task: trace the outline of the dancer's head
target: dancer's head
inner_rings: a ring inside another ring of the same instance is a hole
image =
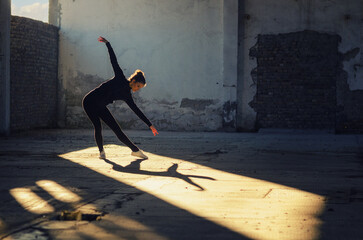
[[[141,70],[137,69],[128,79],[130,83],[129,84],[133,92],[135,92],[146,86],[146,82],[145,79],[144,74]]]

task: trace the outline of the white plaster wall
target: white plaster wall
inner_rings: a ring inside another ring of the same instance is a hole
[[[280,0],[276,1],[254,0],[245,0],[239,2],[243,5],[244,11],[243,16],[244,20],[243,39],[239,44],[243,44],[243,56],[239,59],[244,63],[239,71],[240,75],[239,80],[238,125],[244,129],[253,129],[255,124],[256,114],[248,104],[253,98],[256,92],[256,86],[252,80],[251,76],[251,72],[257,65],[256,60],[249,57],[249,49],[256,44],[258,34],[274,34],[296,32],[306,30],[312,30],[340,35],[342,39],[339,50],[344,53],[354,48],[362,46],[362,35],[363,1],[359,0],[340,0],[336,1],[322,0]],[[344,69],[348,74],[348,83],[351,90],[363,89],[363,79],[356,73],[361,69],[353,66],[363,65],[361,58],[362,52],[360,48],[360,53],[348,61],[344,62]]]
[[[60,26],[59,73],[62,88],[61,103],[67,121],[72,123],[72,115],[78,116],[82,114],[79,97],[113,75],[106,46],[97,41],[98,36],[103,36],[111,42],[121,67],[127,77],[136,69],[143,69],[147,80],[147,87],[136,94],[136,101],[145,114],[155,122],[166,122],[162,127],[174,130],[215,130],[221,127],[222,121],[222,107],[225,96],[223,88],[223,0],[217,0],[65,0],[50,0],[50,22]],[[180,109],[180,104],[183,98],[202,100],[213,100],[214,105],[206,107],[204,112],[190,108]],[[118,103],[111,108],[119,119],[134,119],[131,113]],[[193,126],[186,126],[188,120]]]

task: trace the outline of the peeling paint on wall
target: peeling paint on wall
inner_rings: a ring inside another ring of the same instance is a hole
[[[355,47],[344,53],[339,52],[338,48],[342,38],[336,34],[330,34],[313,31],[302,31],[290,33],[258,35],[257,45],[253,46],[250,50],[251,57],[255,57],[257,61],[257,67],[251,71],[252,80],[257,84],[257,91],[249,105],[257,112],[256,127],[261,128],[324,129],[334,130],[340,133],[359,133],[363,131],[363,112],[361,105],[363,98],[363,90],[357,90],[351,91],[348,82],[348,73],[344,68],[344,63],[356,57],[361,50]]]
[[[343,54],[343,57],[344,61],[348,61],[356,57],[360,51],[360,48],[356,47],[357,48],[354,48],[350,50]]]
[[[253,125],[252,120],[256,118],[256,112],[248,104],[252,99],[256,92],[253,81],[252,69],[256,67],[257,62],[254,57],[251,57],[257,48],[253,48],[256,42],[256,36],[268,34],[283,34],[307,30],[311,30],[323,33],[335,34],[342,37],[338,50],[341,52],[346,52],[350,50],[355,50],[346,56],[352,59],[344,64],[343,68],[347,73],[347,79],[350,90],[363,90],[363,55],[361,50],[360,53],[361,57],[357,56],[357,47],[363,50],[363,10],[362,12],[363,2],[359,0],[331,1],[325,0],[317,0],[291,1],[287,0],[277,1],[252,0],[248,1],[241,1],[240,22],[239,26],[240,30],[239,38],[240,48],[239,62],[241,62],[239,84],[241,94],[239,95],[238,110],[239,127],[246,129],[251,129]]]
[[[134,101],[139,107],[158,129],[178,131],[214,131],[220,129],[222,125],[222,108],[218,99],[195,99],[183,98],[180,103],[176,101],[172,101],[165,99],[159,99],[147,100],[142,97],[142,93],[138,92],[133,94]],[[96,75],[86,74],[79,71],[75,73],[70,71],[65,78],[66,82],[65,96],[66,98],[66,126],[70,128],[88,128],[92,127],[91,123],[82,109],[82,100],[84,95],[107,80]],[[123,129],[149,129],[123,101],[115,101],[114,103],[107,106],[119,123]]]
[[[341,60],[338,66],[338,75],[336,85],[337,91],[336,124],[335,129],[336,133],[363,133],[363,111],[361,105],[363,101],[363,90],[351,90],[348,81],[348,72],[344,70],[344,62],[348,61],[353,58],[359,51],[353,49],[345,53],[341,53]]]
[[[154,100],[148,101],[140,96],[142,94],[137,93],[133,95],[135,102],[138,106],[150,120],[158,129],[174,131],[215,131],[221,128],[223,120],[222,112],[223,112],[218,100],[184,100],[183,104],[179,104],[178,102],[172,102],[165,99],[161,100]],[[114,103],[107,106],[122,128],[127,129],[148,129],[148,128],[123,101],[115,101]],[[81,102],[84,93],[71,96],[75,99],[67,101],[75,103],[71,105],[67,105],[66,123],[69,128],[88,128],[92,127],[91,123],[82,109]],[[93,76],[95,80],[98,78]]]
[[[218,0],[196,1],[192,0],[180,1],[166,1],[162,4],[157,0],[145,0],[137,1],[123,0],[107,2],[94,0],[75,1],[63,0],[50,0],[50,16],[52,23],[60,25],[60,54],[59,77],[61,81],[60,97],[62,105],[60,109],[64,109],[59,115],[65,118],[65,127],[92,127],[82,110],[81,101],[85,94],[112,76],[113,72],[106,47],[96,40],[101,34],[111,42],[119,63],[126,76],[130,76],[134,69],[140,68],[145,72],[149,87],[134,95],[135,102],[150,120],[161,130],[190,131],[215,131],[222,128],[223,116],[223,102],[227,100],[236,100],[225,96],[223,85],[210,83],[221,83],[226,73],[233,73],[235,69],[224,68],[223,49],[227,37],[235,36],[231,34],[224,35],[225,28],[224,23],[229,26],[224,20],[223,8],[227,4]],[[117,101],[107,106],[124,129],[144,129],[148,127],[122,102]],[[78,11],[85,8],[88,11]],[[134,13],[127,10],[134,9]]]
[[[196,111],[202,111],[206,109],[206,107],[210,106],[210,105],[214,104],[215,100],[196,99],[193,99],[183,98],[180,105],[180,108],[190,108]]]
[[[224,103],[223,108],[223,127],[226,128],[230,128],[235,129],[236,127],[236,115],[237,103],[235,102],[228,101]]]

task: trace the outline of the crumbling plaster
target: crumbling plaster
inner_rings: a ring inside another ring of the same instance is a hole
[[[239,56],[238,89],[237,93],[238,97],[237,111],[238,127],[242,129],[252,129],[255,127],[256,113],[248,104],[253,98],[256,93],[256,85],[252,77],[253,71],[257,66],[255,58],[249,56],[249,51],[256,43],[258,34],[275,34],[297,32],[307,30],[311,30],[324,33],[336,34],[341,36],[342,40],[339,46],[339,52],[345,53],[353,49],[359,48],[359,53],[350,59],[344,62],[344,69],[347,73],[347,80],[350,90],[356,90],[363,89],[362,67],[363,63],[362,51],[363,43],[363,2],[354,0],[341,1],[319,0],[296,0],[292,1],[288,0],[271,1],[257,0],[243,0],[244,5],[240,6],[239,33]]]
[[[60,122],[76,126],[86,124],[78,120],[84,117],[74,113],[81,113],[80,104],[70,105],[65,103],[81,101],[81,95],[99,84],[83,76],[89,76],[100,81],[110,78],[113,74],[105,47],[95,40],[101,34],[110,40],[125,74],[130,75],[136,67],[144,70],[149,84],[136,98],[140,106],[151,119],[164,124],[165,129],[174,130],[216,130],[228,127],[249,131],[255,129],[256,113],[249,105],[256,93],[256,86],[252,78],[253,71],[256,67],[256,60],[249,56],[249,51],[256,43],[258,34],[275,34],[297,32],[307,30],[339,35],[342,39],[338,50],[343,53],[355,52],[343,63],[349,89],[354,91],[363,89],[362,69],[363,9],[363,2],[354,0],[341,1],[319,0],[281,0],[275,1],[253,0],[187,0],[183,1],[171,0],[141,0],[137,1],[123,0],[116,1],[76,0],[50,0],[50,22],[60,27],[60,50],[59,75],[61,92],[59,102]],[[182,99],[213,101],[213,104],[201,111],[181,107]],[[124,104],[111,106],[120,122],[131,118],[132,114],[127,115]],[[67,94],[66,89],[74,90],[75,94]],[[174,104],[159,104],[165,102]],[[210,123],[208,119],[216,122]]]
[[[60,26],[59,67],[60,92],[59,104],[60,116],[59,123],[64,126],[77,127],[89,125],[81,109],[81,100],[84,94],[113,76],[113,72],[106,47],[97,41],[98,36],[103,36],[110,41],[125,75],[129,76],[136,69],[143,69],[147,80],[147,87],[135,95],[135,101],[152,122],[167,130],[204,130],[211,131],[223,128],[223,105],[227,102],[236,102],[237,64],[237,7],[237,1],[205,0],[172,1],[168,0],[146,0],[136,1],[122,0],[116,1],[78,0],[74,1],[64,0],[50,0],[50,23]],[[128,128],[146,127],[128,110],[126,105],[117,102],[109,107],[121,124]],[[227,8],[234,8],[234,15],[226,17]],[[194,105],[183,104],[183,99],[194,101]],[[200,108],[206,101],[212,104]],[[232,28],[227,21],[233,21]],[[234,56],[226,56],[231,52]]]

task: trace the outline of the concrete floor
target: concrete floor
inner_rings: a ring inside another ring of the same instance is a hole
[[[189,133],[161,132],[156,138],[148,131],[127,131],[128,136],[150,157],[147,161],[130,156],[130,150],[122,146],[110,131],[105,131],[105,148],[108,160],[98,160],[98,151],[94,143],[92,130],[37,130],[23,133],[0,139],[0,239],[206,239],[363,239],[363,135],[337,135],[319,132],[277,131],[263,131],[259,133]],[[82,212],[80,221],[62,221],[58,218],[63,210]]]

